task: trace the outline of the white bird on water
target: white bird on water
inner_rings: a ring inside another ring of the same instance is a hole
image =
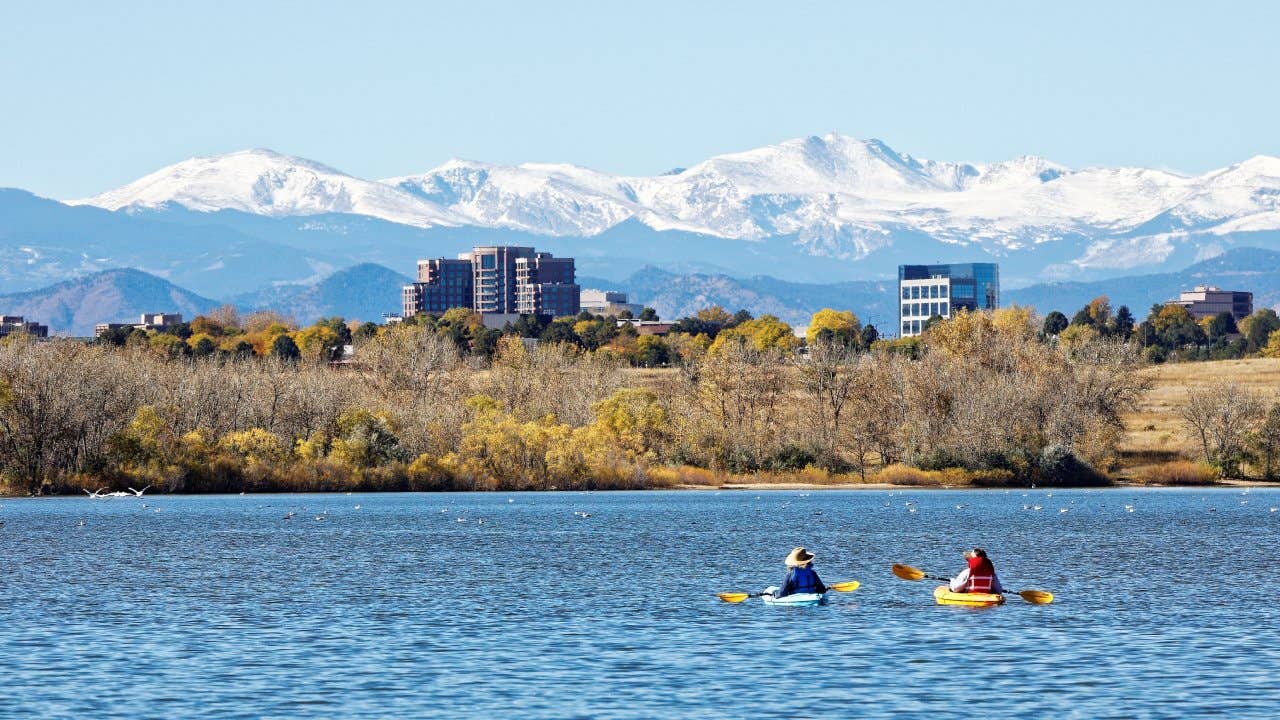
[[[297,514],[293,511],[290,511],[286,513],[286,515],[281,519],[289,519],[295,516]]]

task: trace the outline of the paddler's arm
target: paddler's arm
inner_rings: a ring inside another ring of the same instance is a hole
[[[967,568],[950,581],[949,588],[952,592],[963,592],[968,584],[970,570]]]

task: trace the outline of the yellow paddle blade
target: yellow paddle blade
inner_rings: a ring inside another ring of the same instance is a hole
[[[899,578],[910,581],[918,581],[924,578],[927,573],[911,566],[899,564],[892,565],[892,572]]]
[[[1040,590],[1025,590],[1018,593],[1025,601],[1034,604],[1048,604],[1052,602],[1054,598],[1053,594],[1049,592]]]
[[[744,601],[750,597],[749,593],[736,593],[731,592],[727,593],[720,593],[716,596],[723,601],[729,603],[739,603]]]
[[[828,589],[840,592],[852,592],[860,587],[860,581],[846,581],[844,582],[840,582],[828,585]]]

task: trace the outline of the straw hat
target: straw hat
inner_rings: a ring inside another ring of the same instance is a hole
[[[809,564],[813,560],[815,556],[803,547],[795,547],[784,561],[786,566],[791,567],[802,567]]]

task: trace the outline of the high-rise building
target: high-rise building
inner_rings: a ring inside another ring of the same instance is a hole
[[[441,258],[418,261],[417,281],[402,288],[404,317],[408,317],[419,313],[442,314],[448,310],[457,307],[470,308],[473,301],[473,278],[471,261],[468,256],[455,259]]]
[[[403,286],[403,317],[424,313],[438,314],[455,307],[466,307],[474,312],[496,315],[532,314],[560,316],[577,314],[579,288],[575,283],[575,267],[573,258],[558,258],[530,247],[512,246],[480,246],[452,261],[444,258],[418,261],[418,282]]]
[[[962,308],[970,311],[995,309],[999,307],[999,265],[992,263],[961,263],[963,264],[899,265],[899,327],[902,338],[919,335],[930,318],[935,316],[949,318]]]
[[[1213,286],[1196,286],[1193,290],[1180,292],[1180,299],[1174,302],[1185,307],[1195,320],[1217,315],[1223,311],[1231,314],[1238,321],[1253,313],[1253,296],[1251,292],[1222,290]]]
[[[516,313],[558,316],[577,315],[580,307],[580,288],[575,282],[575,267],[573,258],[554,258],[550,253],[537,253],[531,258],[519,258],[515,259],[517,292]]]

